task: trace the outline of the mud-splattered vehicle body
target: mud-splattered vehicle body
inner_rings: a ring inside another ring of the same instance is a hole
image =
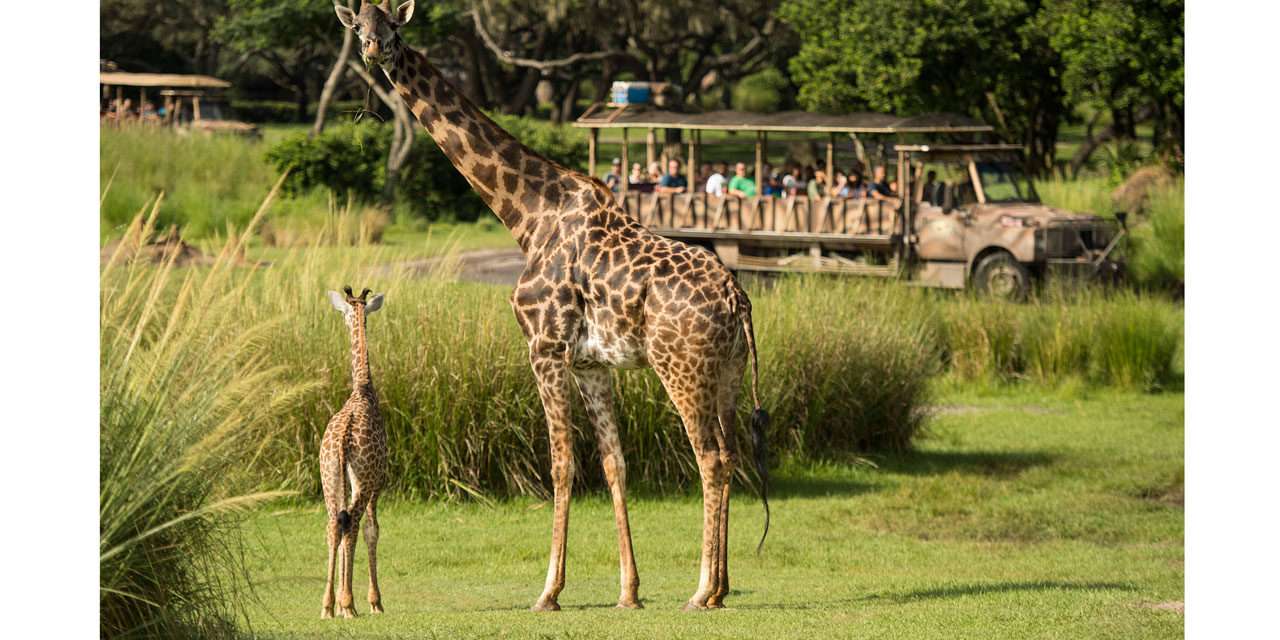
[[[909,275],[923,284],[953,288],[971,287],[1000,297],[1024,297],[1033,280],[1052,276],[1080,278],[1115,278],[1123,266],[1118,250],[1126,231],[1117,222],[1094,215],[1071,212],[1042,204],[1032,182],[1024,175],[1014,145],[960,145],[948,146],[900,145],[896,148],[910,199],[903,201],[903,218],[909,221],[913,232],[901,242]]]

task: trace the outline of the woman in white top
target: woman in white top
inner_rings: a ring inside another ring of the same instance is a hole
[[[711,176],[707,179],[704,191],[708,194],[720,197],[724,197],[726,184],[725,171],[725,167],[724,163],[716,163],[714,171]]]

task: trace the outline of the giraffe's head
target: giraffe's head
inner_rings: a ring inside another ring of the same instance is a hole
[[[375,4],[362,0],[359,11],[355,12],[343,5],[335,4],[334,8],[340,21],[346,29],[351,29],[360,40],[361,56],[365,63],[381,65],[391,60],[400,46],[399,28],[410,20],[414,11],[414,0],[409,0],[393,9],[390,0],[385,0],[380,4]]]
[[[334,291],[327,292],[329,299],[334,308],[343,313],[346,324],[351,328],[356,320],[363,321],[366,316],[380,309],[384,298],[383,294],[375,294],[371,299],[367,297],[372,290],[365,288],[359,296],[353,294],[352,289],[349,285],[344,288],[344,295]]]

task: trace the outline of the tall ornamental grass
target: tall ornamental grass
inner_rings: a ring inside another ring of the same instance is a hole
[[[241,315],[248,284],[235,260],[239,239],[232,239],[215,265],[206,269],[178,269],[171,260],[158,265],[125,259],[124,246],[147,241],[162,203],[158,197],[150,206],[150,220],[133,224],[116,254],[101,271],[100,324],[101,361],[100,470],[100,632],[103,637],[232,637],[245,584],[235,521],[236,511],[282,492],[234,493],[232,478],[243,477],[282,420],[313,385],[274,363],[265,348],[274,326],[282,320],[248,320]]]

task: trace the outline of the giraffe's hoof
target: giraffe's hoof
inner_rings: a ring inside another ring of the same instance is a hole
[[[623,598],[617,603],[616,608],[623,609],[643,609],[643,606],[639,600],[635,598]]]
[[[370,602],[370,613],[384,613],[384,609],[380,602]]]
[[[342,617],[348,619],[357,617],[356,609],[352,606],[353,607],[341,607],[340,612]]]
[[[704,611],[708,609],[708,605],[704,602],[700,602],[696,600],[689,600],[682,608],[683,611]]]
[[[332,607],[322,607],[321,618],[324,619],[332,619],[334,616],[334,612]]]
[[[547,599],[539,599],[530,609],[531,611],[540,612],[545,612],[560,611],[560,607],[555,599],[545,598]]]

